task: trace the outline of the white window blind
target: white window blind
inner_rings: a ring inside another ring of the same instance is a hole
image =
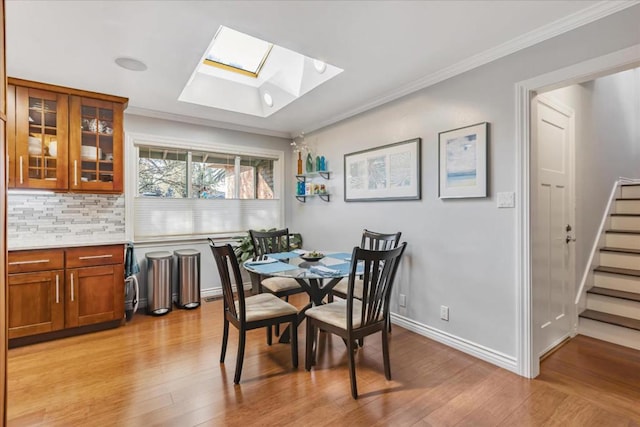
[[[280,199],[230,199],[210,200],[204,199],[140,197],[135,197],[135,240],[142,240],[146,238],[171,237],[243,232],[249,229],[264,229],[279,227],[281,219],[281,211]]]

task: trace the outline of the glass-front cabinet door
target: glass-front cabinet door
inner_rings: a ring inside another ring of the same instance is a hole
[[[109,192],[119,193],[123,191],[123,147],[122,140],[123,104],[76,96],[71,96],[70,104],[71,108],[70,116],[71,122],[69,161],[69,189],[74,190]]]
[[[61,190],[67,189],[68,169],[67,157],[68,137],[68,95],[22,87],[15,87],[15,143],[9,146],[15,145],[15,154],[10,169],[13,169],[13,179],[10,185],[17,188],[31,188]]]

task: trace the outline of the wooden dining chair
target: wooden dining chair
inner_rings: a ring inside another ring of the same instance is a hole
[[[288,228],[283,229],[266,231],[248,230],[253,244],[255,257],[259,257],[271,253],[286,252],[290,250],[290,240]],[[260,283],[259,292],[265,291],[271,293],[280,298],[284,298],[287,302],[290,295],[306,292],[294,278],[286,277],[264,277],[260,276],[258,280]],[[279,325],[275,325],[275,333],[277,337],[280,333],[280,329]]]
[[[279,230],[265,231],[249,230],[254,249],[254,254],[257,258],[271,253],[286,252],[290,250],[289,232],[287,228]],[[283,297],[288,300],[289,295],[306,292],[294,278],[286,277],[272,277],[264,278],[260,277],[261,291],[266,291],[279,297]]]
[[[229,331],[229,323],[233,324],[239,331],[239,340],[234,381],[235,385],[239,383],[241,378],[247,330],[267,327],[267,341],[271,345],[272,326],[281,323],[291,323],[291,352],[293,368],[298,367],[297,327],[298,309],[274,295],[267,293],[245,297],[239,265],[233,249],[231,245],[217,246],[209,239],[211,249],[216,262],[222,285],[224,305],[224,327],[220,363],[224,363]],[[231,274],[232,271],[235,284],[235,293],[232,285]]]
[[[360,248],[372,250],[387,250],[397,248],[402,232],[387,234],[372,231],[365,229],[363,231]],[[332,302],[332,297],[335,296],[345,299],[347,295],[348,282],[348,278],[343,278],[332,290],[328,300]],[[362,292],[362,281],[356,281],[355,290],[354,290],[356,298],[361,298]]]
[[[396,248],[383,251],[369,250],[356,247],[353,251],[351,269],[348,281],[347,298],[306,310],[306,349],[305,368],[308,372],[315,363],[315,353],[313,348],[316,341],[317,331],[320,330],[335,334],[341,337],[347,345],[348,359],[352,398],[357,399],[357,390],[354,353],[357,347],[356,341],[374,333],[381,332],[385,378],[391,379],[387,322],[389,315],[389,301],[396,273],[406,246],[406,241]],[[362,276],[362,298],[356,298],[354,294],[357,277]],[[362,271],[357,267],[361,263]]]
[[[385,250],[397,248],[402,232],[385,234],[365,229],[364,228],[360,247],[365,249],[374,250]],[[348,278],[343,278],[332,290],[328,297],[328,301],[333,301],[333,295],[345,299],[347,295],[348,282]],[[355,283],[354,294],[356,298],[361,299],[362,293],[362,281],[358,278]],[[389,317],[388,326],[387,324],[389,332],[391,332],[391,322]],[[364,340],[363,339],[358,342],[361,347],[364,343]]]

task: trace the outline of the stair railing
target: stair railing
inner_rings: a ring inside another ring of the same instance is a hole
[[[578,304],[584,291],[589,274],[592,270],[593,266],[592,264],[595,256],[598,250],[600,239],[604,232],[608,217],[611,211],[611,208],[616,198],[616,194],[619,188],[624,184],[640,184],[640,179],[623,177],[621,177],[615,181],[611,191],[608,203],[603,213],[599,229],[593,244],[590,255],[583,274],[580,286],[575,298],[575,304]]]

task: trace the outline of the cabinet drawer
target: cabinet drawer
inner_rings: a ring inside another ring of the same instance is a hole
[[[124,264],[124,245],[110,245],[108,246],[90,246],[86,247],[70,248],[66,250],[66,268],[72,268],[116,264]]]
[[[8,255],[8,274],[31,272],[60,269],[64,268],[64,251],[60,249],[53,250],[48,249],[44,250],[11,251]]]

